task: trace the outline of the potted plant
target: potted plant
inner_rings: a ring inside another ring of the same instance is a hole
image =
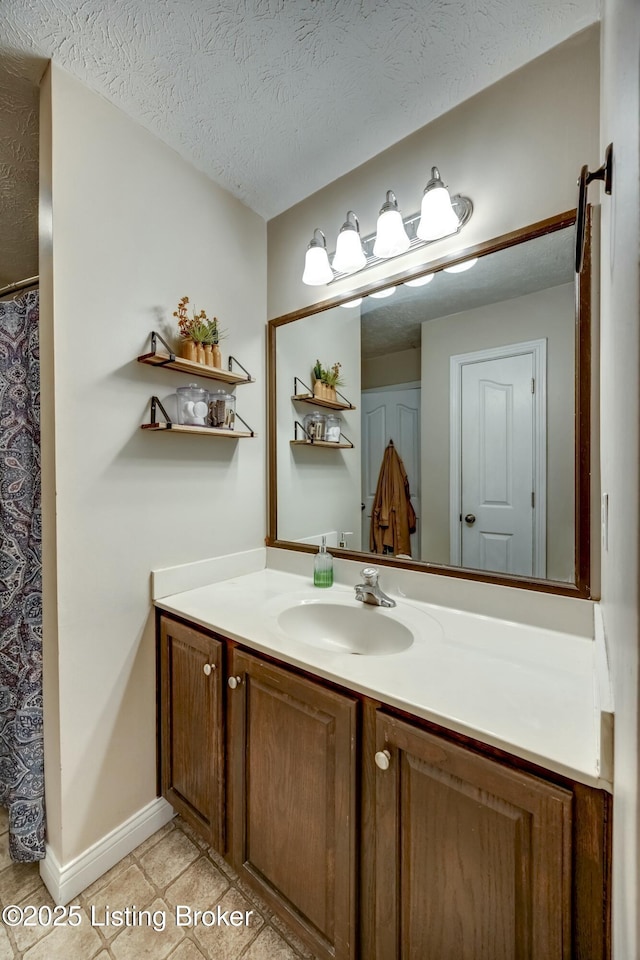
[[[313,369],[314,381],[314,395],[316,399],[321,399],[330,402],[337,402],[336,387],[345,385],[341,375],[341,365],[338,361],[330,367],[324,368],[318,359]]]
[[[185,296],[179,301],[177,310],[172,315],[178,319],[179,334],[182,339],[182,347],[181,352],[182,358],[214,367],[221,368],[222,362],[219,341],[224,335],[220,328],[216,316],[210,321],[203,309],[198,314],[193,308],[193,315],[189,318],[188,313],[189,298]]]

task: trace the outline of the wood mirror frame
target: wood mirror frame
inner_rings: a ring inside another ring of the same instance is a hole
[[[587,209],[585,253],[582,271],[576,278],[575,358],[575,525],[574,582],[555,581],[526,576],[505,574],[416,560],[409,560],[366,552],[332,547],[330,552],[336,557],[375,564],[422,572],[581,598],[590,598],[591,532],[591,360],[592,207]],[[265,545],[307,553],[317,553],[317,545],[277,539],[276,363],[276,332],[280,326],[323,312],[355,298],[368,295],[390,285],[419,277],[470,258],[484,256],[574,225],[576,220],[576,209],[566,212],[414,268],[271,320],[268,325],[268,532]]]

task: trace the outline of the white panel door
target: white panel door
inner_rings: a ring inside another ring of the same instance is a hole
[[[534,374],[534,359],[531,353],[519,355],[464,364],[462,368],[461,399],[461,557],[463,566],[491,571],[525,575],[534,575],[534,399],[532,389]]]
[[[419,557],[420,505],[418,493],[420,480],[420,388],[403,388],[401,386],[390,390],[366,391],[362,393],[362,431],[361,435],[362,451],[362,501],[364,505],[362,527],[362,550],[368,550],[372,507],[385,448],[392,438],[403,463],[408,476],[411,494],[411,502],[416,513],[416,532],[411,537],[412,557]]]

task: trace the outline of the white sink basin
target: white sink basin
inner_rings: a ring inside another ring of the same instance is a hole
[[[332,652],[357,655],[374,656],[394,654],[410,648],[414,641],[414,636],[411,630],[378,607],[361,603],[357,607],[341,603],[322,601],[309,601],[289,607],[278,615],[278,625],[293,640]]]

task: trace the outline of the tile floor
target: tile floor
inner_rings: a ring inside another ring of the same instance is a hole
[[[171,960],[306,960],[314,960],[313,956],[255,894],[251,893],[227,864],[177,817],[84,891],[74,902],[80,907],[82,922],[74,927],[19,926],[10,928],[0,921],[0,960]],[[55,906],[40,878],[37,864],[13,864],[8,857],[6,811],[0,808],[0,903],[3,908],[9,905]],[[235,927],[178,926],[175,921],[177,904],[198,910],[252,911],[248,924]],[[157,911],[157,926],[166,918],[165,930],[155,930],[153,923],[136,926],[97,925],[104,920],[107,905],[111,911],[134,907],[139,910]]]

